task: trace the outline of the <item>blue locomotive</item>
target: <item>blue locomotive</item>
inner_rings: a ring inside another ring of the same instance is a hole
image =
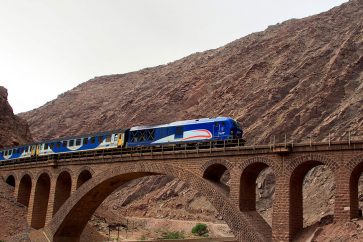
[[[144,126],[134,127],[127,131],[127,147],[144,146],[152,146],[164,144],[174,144],[190,142],[196,142],[215,141],[224,140],[241,139],[243,134],[242,129],[238,122],[237,122],[231,118],[221,117],[211,119],[207,118],[174,122],[167,124],[151,126]]]
[[[124,130],[111,131],[74,137],[63,138],[52,140],[0,150],[0,162],[2,161],[26,158],[30,158],[36,156],[44,156],[56,154],[68,153],[95,150],[102,150],[120,147],[126,148],[158,146],[170,144],[198,143],[207,142],[214,142],[238,139],[242,139],[243,131],[239,123],[231,118],[225,117],[220,117],[216,118],[206,118],[191,120],[173,122],[168,124],[149,126],[139,126]]]

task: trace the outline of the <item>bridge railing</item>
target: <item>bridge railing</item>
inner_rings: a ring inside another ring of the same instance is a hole
[[[317,144],[322,144],[322,143],[326,144],[349,143],[363,141],[363,128],[359,129],[354,129],[341,132],[329,132],[325,134],[319,134],[311,133],[304,137],[296,136],[286,133],[287,134],[281,133],[276,135],[272,135],[264,138],[253,137],[249,138],[247,133],[247,141],[245,145],[248,146],[264,145],[268,144],[270,146],[282,145],[283,144],[290,145],[299,144],[303,145],[310,144],[310,145]]]

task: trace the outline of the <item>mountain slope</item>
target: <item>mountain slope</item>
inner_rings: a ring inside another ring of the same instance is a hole
[[[7,91],[4,87],[0,86],[0,108],[1,112],[0,117],[0,148],[5,147],[13,146],[30,142],[32,142],[32,138],[30,132],[27,122],[14,114],[12,108],[9,104],[7,99],[8,95]]]
[[[363,126],[363,0],[353,0],[324,13],[299,20],[292,20],[270,27],[262,32],[252,34],[216,49],[194,54],[172,63],[125,74],[97,77],[76,87],[41,107],[20,115],[29,122],[33,137],[38,140],[83,133],[126,127],[135,125],[161,123],[184,119],[203,117],[230,116],[239,120],[247,132],[246,140],[266,141],[273,135],[282,136],[286,133],[296,139],[303,138],[309,135],[327,136],[329,132],[335,133],[358,129]]]

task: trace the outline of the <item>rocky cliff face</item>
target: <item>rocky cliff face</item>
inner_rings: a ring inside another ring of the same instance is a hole
[[[252,34],[216,49],[194,54],[169,64],[126,74],[97,77],[61,95],[56,99],[35,110],[20,115],[29,122],[34,139],[38,140],[99,130],[106,130],[142,124],[153,124],[200,117],[230,116],[239,120],[245,129],[247,140],[265,141],[274,135],[281,137],[286,133],[291,137],[299,139],[312,135],[327,136],[329,132],[342,133],[348,129],[355,130],[363,125],[363,86],[362,81],[363,59],[363,29],[362,25],[363,5],[361,0],[354,0],[327,12],[300,20],[292,20],[270,27],[262,32]]]
[[[13,111],[7,100],[8,95],[7,91],[4,87],[0,86],[0,108],[1,112],[0,119],[0,148],[5,147],[11,146],[15,146],[19,144],[23,144],[27,143],[32,142],[31,136],[27,122],[23,119],[18,117],[19,116],[14,115]]]

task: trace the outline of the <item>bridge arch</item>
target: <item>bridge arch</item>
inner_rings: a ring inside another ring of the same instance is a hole
[[[240,211],[256,211],[256,189],[257,179],[261,172],[267,168],[271,168],[276,177],[276,170],[279,170],[276,166],[276,162],[272,161],[272,160],[265,157],[255,157],[248,160],[240,164],[239,168],[241,172],[240,179],[239,203]]]
[[[6,181],[6,183],[14,188],[15,188],[17,177],[15,173],[8,173],[10,174],[6,175],[5,183]]]
[[[352,160],[351,159],[348,163],[349,173],[349,190],[350,210],[350,218],[355,218],[359,216],[358,210],[359,210],[358,190],[359,180],[363,172],[363,155],[362,155],[354,157]]]
[[[44,227],[46,219],[46,216],[50,191],[51,181],[51,177],[48,172],[40,172],[37,177],[36,181],[34,199],[32,215],[31,222],[31,227],[35,229],[39,229]]]
[[[31,191],[33,183],[32,181],[33,177],[31,173],[25,172],[20,176],[19,186],[18,190],[17,201],[27,207],[28,207],[29,204]]]
[[[62,169],[57,178],[55,186],[54,200],[53,209],[53,215],[57,212],[63,203],[69,198],[71,194],[72,184],[72,171],[68,169]]]
[[[304,225],[303,221],[303,184],[305,177],[310,170],[315,167],[321,165],[327,166],[332,173],[333,176],[338,167],[336,162],[323,155],[315,154],[310,154],[308,155],[303,155],[296,158],[289,162],[286,168],[288,174],[289,180],[289,205],[290,203],[289,212],[289,227],[290,237],[293,238],[296,234],[302,230]],[[333,179],[335,180],[335,176]]]
[[[248,222],[248,217],[241,213],[236,212],[237,209],[229,199],[219,192],[211,185],[203,179],[195,174],[179,167],[171,165],[166,162],[147,162],[142,163],[133,163],[121,165],[111,168],[98,174],[77,190],[72,195],[64,204],[56,214],[48,225],[44,230],[50,239],[54,241],[78,241],[80,235],[86,224],[94,212],[104,199],[122,184],[129,181],[140,177],[161,174],[168,175],[179,179],[183,181],[193,188],[197,190],[210,201],[223,217],[240,242],[243,239],[249,241],[264,241],[264,238],[255,231]]]
[[[218,159],[215,159],[208,161],[203,164],[200,169],[202,177],[207,180],[213,183],[222,189],[228,195],[230,191],[230,187],[227,185],[225,181],[222,181],[222,177],[225,176],[226,179],[229,179],[231,171],[232,171],[233,167],[232,162],[231,164],[228,160]]]
[[[81,168],[78,173],[76,187],[77,189],[87,181],[93,177],[94,172],[91,167],[86,166]]]
[[[43,175],[43,174],[47,174],[51,180],[53,177],[53,176],[51,171],[47,169],[43,169],[39,171],[34,177],[35,181],[38,181],[39,177]]]

